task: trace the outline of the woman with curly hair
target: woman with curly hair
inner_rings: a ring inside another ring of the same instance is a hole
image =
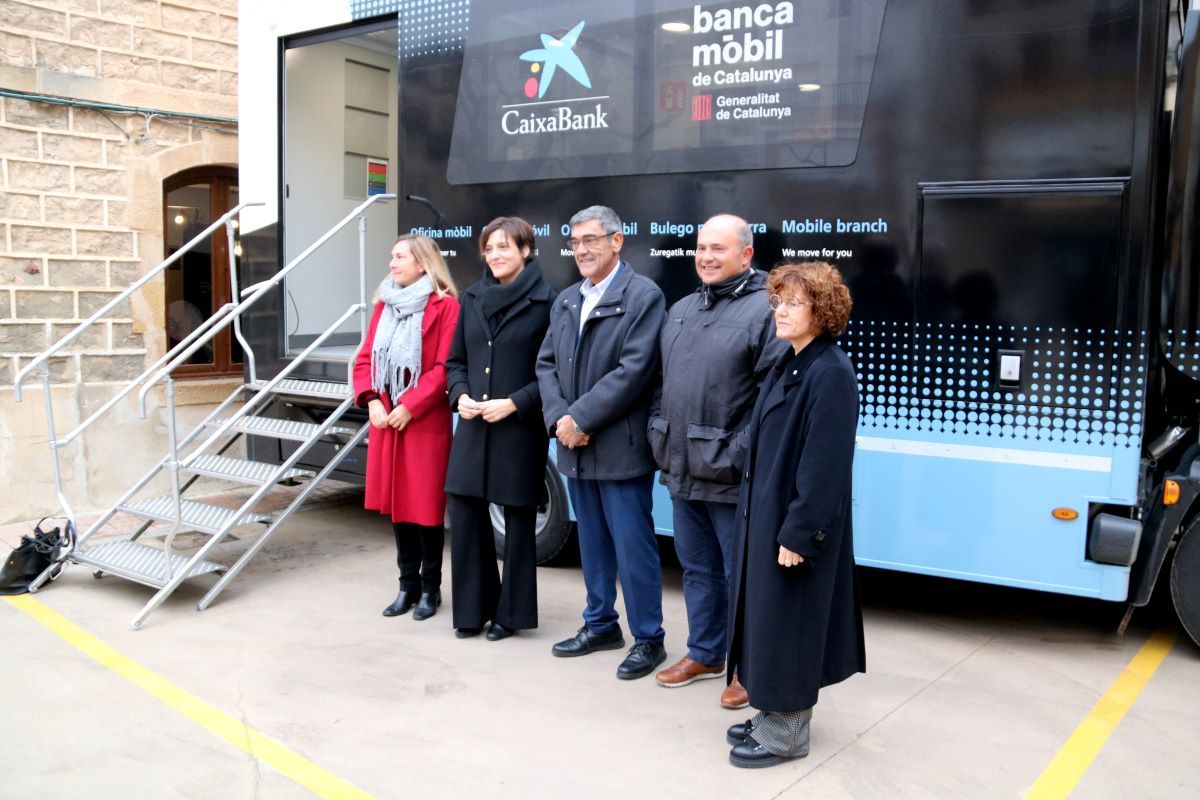
[[[854,367],[833,339],[845,329],[851,309],[850,293],[837,269],[824,262],[784,263],[768,275],[768,291],[778,337],[789,341],[791,349],[764,379],[750,424],[750,445],[739,503],[731,585],[729,674],[737,672],[758,715],[727,730],[731,762],[738,767],[765,767],[808,755],[809,724],[819,689],[866,670],[862,620],[856,585],[851,529],[851,479],[857,419],[858,392]]]

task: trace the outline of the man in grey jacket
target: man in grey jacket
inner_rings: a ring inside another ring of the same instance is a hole
[[[608,207],[592,206],[572,216],[570,246],[583,279],[560,293],[551,307],[550,325],[538,356],[537,373],[548,433],[557,438],[557,466],[565,476],[578,525],[582,569],[587,591],[584,624],[575,636],[552,646],[554,656],[569,657],[625,646],[615,607],[616,579],[620,577],[630,630],[636,642],[616,672],[621,679],[645,677],[664,661],[661,601],[661,570],[651,514],[651,498],[654,464],[645,435],[659,358],[658,339],[664,317],[665,300],[660,289],[620,259],[623,237],[621,219]]]
[[[767,299],[765,273],[751,267],[753,249],[752,232],[743,218],[722,214],[707,220],[698,233],[695,264],[701,283],[696,292],[672,305],[661,335],[663,378],[661,395],[656,395],[647,436],[672,498],[676,550],[683,569],[683,586],[689,626],[688,655],[656,676],[659,685],[672,688],[724,675],[727,644],[727,584],[732,556],[733,523],[746,454],[746,428],[763,375],[787,350],[787,342],[775,338],[774,316]],[[722,706],[736,708],[746,705],[745,693],[734,677],[721,698]]]

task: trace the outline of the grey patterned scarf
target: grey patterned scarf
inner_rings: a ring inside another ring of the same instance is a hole
[[[408,287],[399,286],[390,278],[383,283],[380,290],[380,299],[385,305],[375,333],[372,350],[372,388],[381,395],[388,393],[393,405],[404,392],[416,385],[420,373],[421,355],[421,330],[424,311],[433,289],[432,281],[425,275]]]

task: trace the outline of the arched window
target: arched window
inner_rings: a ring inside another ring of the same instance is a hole
[[[166,326],[169,350],[185,338],[231,298],[228,245],[225,231],[223,227],[205,241],[201,242],[165,271]],[[221,166],[204,166],[183,171],[166,179],[163,184],[164,258],[172,254],[239,202],[236,168]],[[242,374],[242,350],[232,335],[232,327],[226,327],[175,372],[178,377],[210,377]]]

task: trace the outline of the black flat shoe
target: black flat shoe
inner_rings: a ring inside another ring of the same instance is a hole
[[[479,635],[482,631],[482,627],[476,627],[472,628],[455,628],[455,637],[461,639],[471,638]]]
[[[650,674],[661,664],[666,660],[666,652],[662,643],[637,643],[632,647],[624,660],[619,666],[616,674],[619,679],[628,680],[640,678]]]
[[[435,615],[438,607],[441,603],[441,598],[440,591],[422,593],[413,613],[414,620],[419,621],[425,620]]]
[[[621,649],[625,643],[619,627],[608,633],[596,633],[589,630],[586,626],[581,627],[575,636],[557,643],[552,648],[552,655],[560,657],[577,657],[601,650]]]
[[[401,589],[395,600],[383,610],[382,614],[386,617],[391,617],[405,614],[416,606],[418,600],[419,592],[415,590],[409,590]]]
[[[514,635],[515,630],[508,628],[497,622],[493,622],[486,633],[486,639],[489,641],[496,641],[504,639]]]
[[[730,753],[730,762],[735,766],[743,768],[762,768],[774,766],[807,755],[807,752],[796,756],[780,756],[771,752],[752,738],[748,738],[743,742],[734,746]]]
[[[753,721],[752,719],[742,723],[734,724],[728,728],[726,738],[728,743],[735,746],[744,743],[751,734],[753,730]]]

